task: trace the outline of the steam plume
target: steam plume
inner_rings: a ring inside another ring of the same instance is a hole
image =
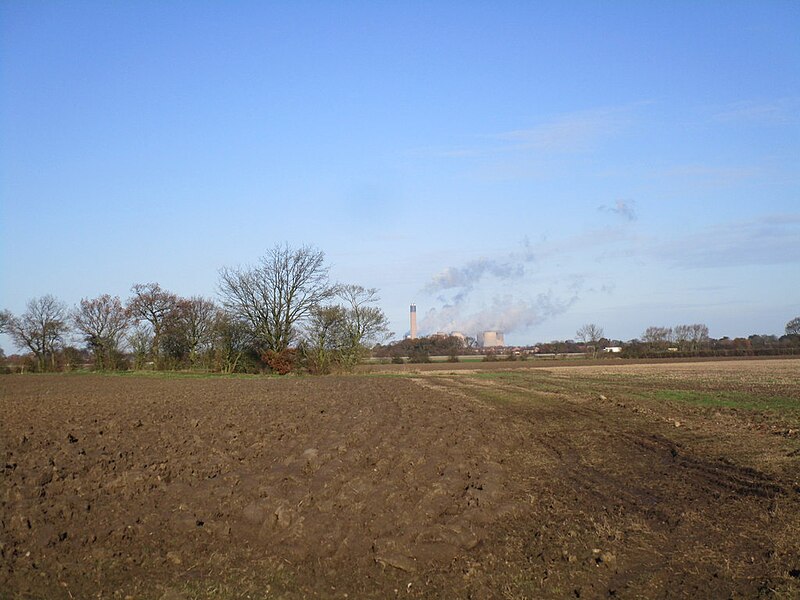
[[[429,331],[461,331],[468,335],[474,335],[480,331],[497,330],[509,333],[529,328],[566,311],[577,299],[577,294],[565,299],[556,297],[552,292],[538,294],[534,300],[516,299],[509,295],[494,297],[491,305],[470,313],[462,303],[447,304],[440,308],[429,309],[423,320],[423,328]]]
[[[463,296],[476,287],[481,280],[488,276],[501,280],[512,280],[522,278],[525,273],[525,263],[533,262],[534,256],[527,238],[523,243],[523,252],[509,253],[506,257],[498,259],[482,258],[468,262],[463,267],[448,267],[434,276],[425,287],[425,291],[432,293],[451,289],[460,288]]]

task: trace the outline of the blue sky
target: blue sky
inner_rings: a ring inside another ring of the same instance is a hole
[[[214,296],[220,267],[250,264],[276,243],[313,244],[325,251],[334,279],[381,289],[382,305],[398,337],[408,331],[408,304],[416,301],[422,332],[502,328],[514,344],[570,338],[583,323],[595,322],[612,338],[632,339],[651,325],[706,322],[713,337],[781,332],[800,309],[800,2],[284,2],[32,2],[0,3],[0,305],[20,314],[27,300],[50,292],[70,305],[106,292],[126,299],[133,283],[155,281],[178,294]]]

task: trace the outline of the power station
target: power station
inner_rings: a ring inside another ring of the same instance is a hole
[[[477,340],[478,346],[482,348],[496,348],[505,346],[504,335],[503,331],[485,331],[477,333]],[[416,310],[416,304],[410,304],[410,333],[407,339],[418,339],[418,334]],[[440,336],[445,337],[449,335],[456,337],[463,341],[467,339],[463,333],[455,331],[448,334],[444,332],[436,332],[432,337]]]

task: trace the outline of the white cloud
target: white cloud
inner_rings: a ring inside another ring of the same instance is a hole
[[[762,176],[764,172],[763,168],[754,166],[720,166],[697,164],[688,164],[684,165],[677,165],[656,171],[653,175],[657,178],[670,181],[678,180],[705,187],[712,188],[724,187],[739,183],[745,180]]]
[[[622,106],[599,108],[556,115],[525,128],[476,136],[481,141],[471,145],[463,145],[450,148],[428,149],[425,153],[432,153],[441,158],[468,159],[524,152],[528,154],[577,153],[591,151],[605,139],[619,133],[634,121],[634,111],[641,103]]]
[[[492,138],[513,143],[509,148],[516,150],[532,150],[554,152],[581,152],[591,149],[602,139],[618,132],[630,122],[630,107],[589,110],[561,115],[530,128],[508,131],[493,135]]]
[[[746,101],[733,103],[721,108],[713,116],[715,120],[723,122],[744,122],[774,124],[798,123],[800,112],[800,98],[782,98],[766,102]]]

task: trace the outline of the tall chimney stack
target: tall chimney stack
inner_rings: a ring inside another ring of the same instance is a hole
[[[417,332],[416,309],[416,305],[411,303],[410,308],[410,339],[417,339]]]

